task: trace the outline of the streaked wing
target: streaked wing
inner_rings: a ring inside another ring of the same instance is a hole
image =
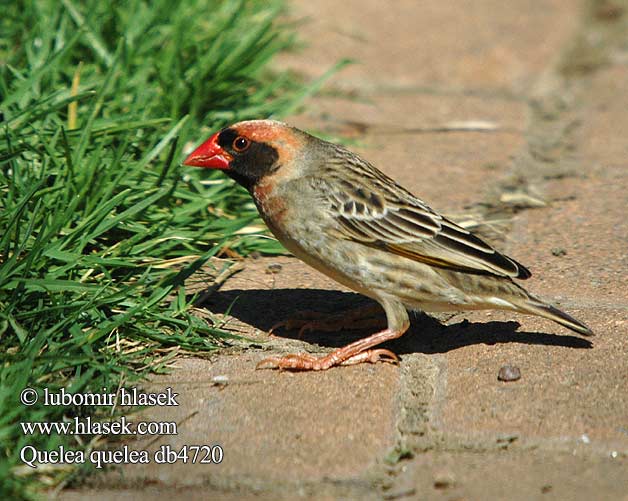
[[[318,188],[329,203],[331,210],[341,229],[340,236],[370,246],[384,249],[401,256],[428,264],[458,271],[487,274],[524,279],[531,277],[529,270],[512,259],[500,253],[479,238],[463,228],[433,211],[424,203],[382,173],[347,150],[338,148],[337,154],[329,165],[324,168],[324,175],[317,179]]]

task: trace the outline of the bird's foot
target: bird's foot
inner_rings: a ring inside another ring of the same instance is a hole
[[[377,327],[383,326],[385,322],[385,318],[380,315],[381,309],[379,305],[374,304],[357,308],[338,314],[328,314],[310,311],[303,311],[291,318],[276,324],[269,329],[269,335],[274,336],[273,332],[280,327],[289,330],[299,329],[298,338],[301,339],[304,333],[310,331],[336,332],[341,330],[358,329]]]
[[[257,364],[256,369],[274,369],[298,371],[312,371],[326,370],[334,366],[341,365],[353,365],[361,363],[371,363],[384,362],[397,364],[399,360],[397,356],[389,350],[383,349],[375,349],[363,351],[350,356],[347,358],[343,358],[346,354],[344,348],[342,348],[322,357],[316,357],[307,353],[289,354],[282,357],[270,357],[263,360]]]

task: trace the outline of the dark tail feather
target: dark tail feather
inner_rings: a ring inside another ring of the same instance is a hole
[[[562,325],[567,328],[585,336],[593,336],[594,334],[591,329],[581,322],[569,315],[551,305],[538,301],[531,301],[526,303],[527,309],[532,313],[552,320]]]

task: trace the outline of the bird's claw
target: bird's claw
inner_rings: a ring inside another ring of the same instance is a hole
[[[256,370],[263,369],[296,370],[294,371],[321,370],[325,370],[336,365],[353,365],[361,363],[376,363],[380,362],[398,364],[400,359],[390,350],[382,349],[375,349],[361,352],[344,359],[339,358],[335,351],[323,357],[315,357],[306,353],[288,354],[282,357],[269,357],[259,362],[256,366]]]
[[[279,360],[281,360],[277,357],[270,357],[265,359],[264,359],[257,364],[256,364],[255,368],[256,370],[265,369],[279,369]]]
[[[397,355],[391,351],[386,349],[376,349],[372,350],[368,350],[357,354],[342,362],[341,365],[352,365],[362,363],[375,363],[379,362],[390,363],[397,365],[399,364],[399,359]]]

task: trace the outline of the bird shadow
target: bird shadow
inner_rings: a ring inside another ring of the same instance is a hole
[[[482,344],[488,345],[510,343],[566,347],[580,349],[592,348],[592,342],[572,335],[559,335],[536,332],[517,331],[521,324],[515,321],[470,322],[466,319],[454,324],[445,325],[435,318],[423,313],[411,314],[411,325],[408,331],[400,338],[382,345],[400,354],[409,353],[421,353],[428,354],[445,353],[466,346]],[[268,331],[276,324],[295,316],[299,311],[311,311],[334,314],[375,303],[370,299],[357,293],[316,289],[246,289],[215,292],[202,304],[214,313],[227,313],[233,317],[262,331]],[[340,347],[373,333],[375,328],[328,332],[308,331],[299,339],[326,347]],[[272,334],[287,339],[298,339],[298,331],[279,328]],[[380,314],[382,327],[386,325],[383,309]]]

